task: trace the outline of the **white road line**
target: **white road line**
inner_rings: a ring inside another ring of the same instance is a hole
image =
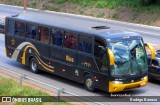
[[[157,45],[158,47],[158,44],[155,44],[151,43],[151,45]]]
[[[131,29],[127,29],[130,31],[139,32],[140,33],[149,34],[157,36],[160,36],[160,32],[159,34],[152,33],[150,32],[146,32],[137,30]]]

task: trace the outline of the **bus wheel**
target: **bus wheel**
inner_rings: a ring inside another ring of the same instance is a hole
[[[93,92],[95,90],[94,83],[93,79],[91,75],[87,74],[85,77],[85,88],[89,91]]]
[[[36,59],[34,58],[33,57],[30,61],[30,70],[34,73],[38,73],[39,72],[38,68],[38,64]]]

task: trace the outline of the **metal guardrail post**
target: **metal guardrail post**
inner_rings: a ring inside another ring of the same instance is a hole
[[[57,89],[57,102],[61,101],[60,100],[60,96],[61,90],[59,89]]]
[[[25,76],[23,73],[20,77],[19,83],[21,84],[19,85],[24,85],[22,84],[23,82],[23,78],[24,80]]]

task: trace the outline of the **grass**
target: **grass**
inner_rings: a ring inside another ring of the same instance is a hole
[[[42,91],[31,88],[30,87],[22,86],[16,82],[12,80],[0,77],[0,96],[50,96],[46,93],[42,92]],[[13,105],[71,105],[71,104],[64,102],[60,102],[44,103],[37,103],[39,102],[35,103],[30,103],[32,102],[28,103],[24,103],[16,102],[18,103],[13,103]]]
[[[141,11],[156,12],[160,12],[160,0],[158,0],[158,3],[151,5],[145,5],[141,3],[141,0],[49,0],[49,2],[56,3],[60,3],[62,4],[68,2],[79,4],[79,5],[87,7],[105,8],[113,9],[126,8],[130,8],[136,11]]]

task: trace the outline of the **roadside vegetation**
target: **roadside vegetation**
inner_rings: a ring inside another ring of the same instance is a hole
[[[128,22],[131,22],[145,24],[151,25],[160,26],[160,0],[28,0],[28,6],[32,8],[37,8],[43,10],[49,10],[61,12],[65,12],[75,14],[85,15],[92,16],[100,18],[112,19],[117,20]],[[8,4],[13,5],[17,5],[22,6],[23,3],[21,2],[24,0],[1,0],[0,3]]]
[[[50,96],[46,93],[42,92],[42,91],[31,88],[30,87],[22,86],[16,82],[12,80],[1,77],[0,78],[0,96]],[[16,102],[18,103],[13,103],[13,105],[71,105],[71,104],[64,102],[60,102],[44,103],[37,102],[35,103],[30,103],[32,102],[28,103],[22,103]]]

